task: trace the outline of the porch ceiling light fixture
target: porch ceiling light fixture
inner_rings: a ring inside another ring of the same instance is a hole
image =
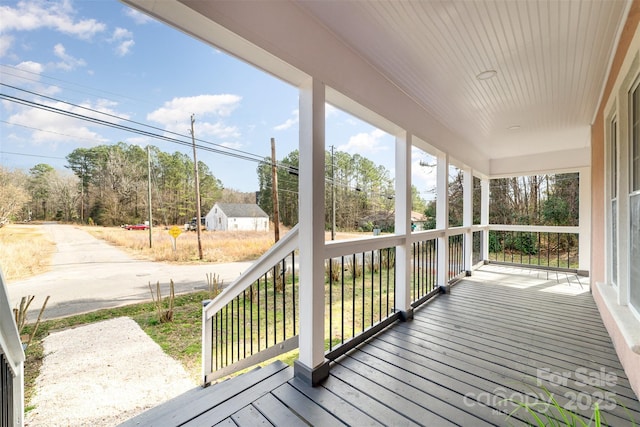
[[[481,80],[488,80],[495,77],[497,74],[497,72],[498,71],[490,69],[492,70],[487,70],[480,73],[476,75],[476,79]]]

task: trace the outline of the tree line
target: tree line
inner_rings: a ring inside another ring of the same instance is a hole
[[[195,211],[194,164],[190,157],[180,152],[166,153],[154,146],[149,147],[149,153],[141,147],[120,142],[115,145],[102,145],[91,148],[78,148],[66,156],[68,172],[57,170],[47,164],[38,164],[27,171],[0,169],[0,224],[12,220],[53,220],[88,223],[108,226],[142,222],[148,218],[148,183],[151,179],[152,204],[154,221],[163,224],[179,224],[189,222]],[[224,188],[205,163],[198,162],[202,211],[206,213],[216,201],[242,202],[255,202],[255,193],[242,193]]]
[[[370,231],[375,227],[385,231],[393,231],[395,198],[394,179],[386,168],[358,154],[351,154],[339,151],[333,152],[325,150],[325,229],[329,230],[332,226],[334,211],[336,229],[347,231],[355,230]],[[278,186],[279,218],[284,225],[293,227],[298,221],[298,192],[299,150],[294,150],[278,162],[277,178]],[[267,157],[257,168],[259,184],[258,197],[258,205],[271,216],[273,215],[272,180],[271,158]],[[413,205],[422,212],[426,205],[416,188],[412,187]]]
[[[142,222],[148,218],[148,181],[150,177],[154,220],[162,224],[178,224],[189,222],[195,211],[194,169],[191,157],[180,152],[168,153],[151,146],[148,153],[141,147],[120,142],[115,145],[102,145],[91,148],[77,148],[66,157],[68,172],[57,170],[46,164],[38,164],[27,172],[8,170],[0,167],[0,226],[9,220],[54,220],[112,225]],[[358,154],[327,150],[325,154],[325,223],[327,231],[331,228],[335,212],[335,229],[369,231],[376,227],[388,232],[394,230],[394,179],[387,169]],[[494,179],[490,180],[490,224],[578,225],[578,173]],[[199,162],[200,194],[203,214],[209,211],[215,202],[256,203],[273,218],[271,157],[266,157],[256,169],[259,186],[257,193],[242,193],[225,188],[204,162]],[[299,152],[295,149],[277,163],[280,221],[288,227],[298,223],[298,196]],[[463,171],[457,170],[449,176],[449,226],[462,226],[463,204]],[[412,210],[425,215],[424,229],[435,229],[436,200],[426,201],[417,187],[412,186]],[[474,177],[473,194],[473,222],[480,223],[480,180]]]

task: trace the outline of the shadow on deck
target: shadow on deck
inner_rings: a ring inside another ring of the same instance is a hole
[[[416,310],[413,321],[395,324],[333,364],[329,378],[320,386],[313,388],[293,377],[293,370],[280,361],[205,389],[195,389],[126,422],[125,426],[184,426],[307,425],[416,425],[445,426],[522,425],[534,420],[523,408],[508,416],[517,406],[506,398],[525,403],[548,402],[551,394],[562,408],[575,411],[587,424],[592,414],[591,406],[598,401],[604,420],[603,425],[626,426],[640,423],[640,405],[619,362],[584,279],[562,273],[488,265],[453,286],[451,294],[440,296]],[[540,404],[535,408],[543,421],[554,412]]]

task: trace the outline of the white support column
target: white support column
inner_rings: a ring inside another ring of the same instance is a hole
[[[463,226],[470,228],[465,232],[464,239],[464,268],[467,275],[471,275],[471,272],[473,263],[472,259],[473,249],[473,234],[471,227],[473,224],[473,176],[471,168],[465,168],[463,171]]]
[[[412,139],[411,135],[405,132],[396,136],[395,163],[396,176],[395,183],[395,235],[409,236],[411,232],[411,211],[412,205],[411,182],[411,157]],[[413,318],[413,311],[411,305],[411,244],[407,238],[404,244],[396,247],[396,275],[397,279],[396,292],[396,301],[397,309],[401,311],[403,320]]]
[[[325,247],[324,236],[325,220],[324,222],[325,163],[325,84],[312,77],[300,87],[299,129],[300,134],[299,183],[299,219],[300,285],[299,302],[300,310],[299,357],[294,366],[295,375],[314,386],[328,376],[330,366],[324,357],[324,253]]]
[[[447,233],[449,226],[449,211],[448,188],[449,160],[448,154],[444,153],[439,153],[437,157],[437,187],[436,192],[437,196],[436,205],[436,228],[445,231],[444,235],[438,238],[437,254],[438,256],[438,285],[441,291],[446,293],[449,292],[449,285],[448,281],[449,271],[449,238]]]
[[[490,190],[490,181],[484,177],[481,181],[481,217],[480,224],[485,227],[489,225],[489,212]],[[482,232],[481,256],[483,260],[489,260],[489,230],[485,229]]]
[[[579,174],[579,265],[578,269],[584,271],[589,271],[591,256],[590,252],[591,214],[591,172],[589,167],[580,169]]]

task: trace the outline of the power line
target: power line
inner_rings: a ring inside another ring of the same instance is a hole
[[[56,159],[60,159],[64,160],[66,158],[62,157],[58,157],[41,155],[31,154],[25,153],[21,153],[5,151],[0,151],[1,154],[5,154],[16,155],[31,157],[44,158]]]
[[[37,131],[59,135],[81,140],[85,140],[94,142],[96,140],[90,138],[75,136],[53,131],[47,130],[42,129],[26,125],[7,121],[3,120],[0,120],[0,122],[15,126],[17,126]]]
[[[0,97],[19,104],[55,113],[109,127],[138,134],[145,136],[170,142],[185,146],[191,146],[190,142],[119,124],[92,117],[44,104],[5,94],[0,93]],[[0,85],[47,99],[52,101],[61,103],[115,119],[146,127],[165,133],[171,134],[181,138],[187,138],[187,136],[179,133],[167,130],[151,125],[128,119],[112,114],[79,105],[0,82]],[[202,150],[260,163],[265,163],[265,158],[260,155],[233,148],[196,138],[196,141],[202,144],[196,146]],[[277,167],[291,171],[296,169],[276,161]],[[203,143],[212,146],[210,147],[202,146]],[[221,147],[217,149],[212,147]]]

